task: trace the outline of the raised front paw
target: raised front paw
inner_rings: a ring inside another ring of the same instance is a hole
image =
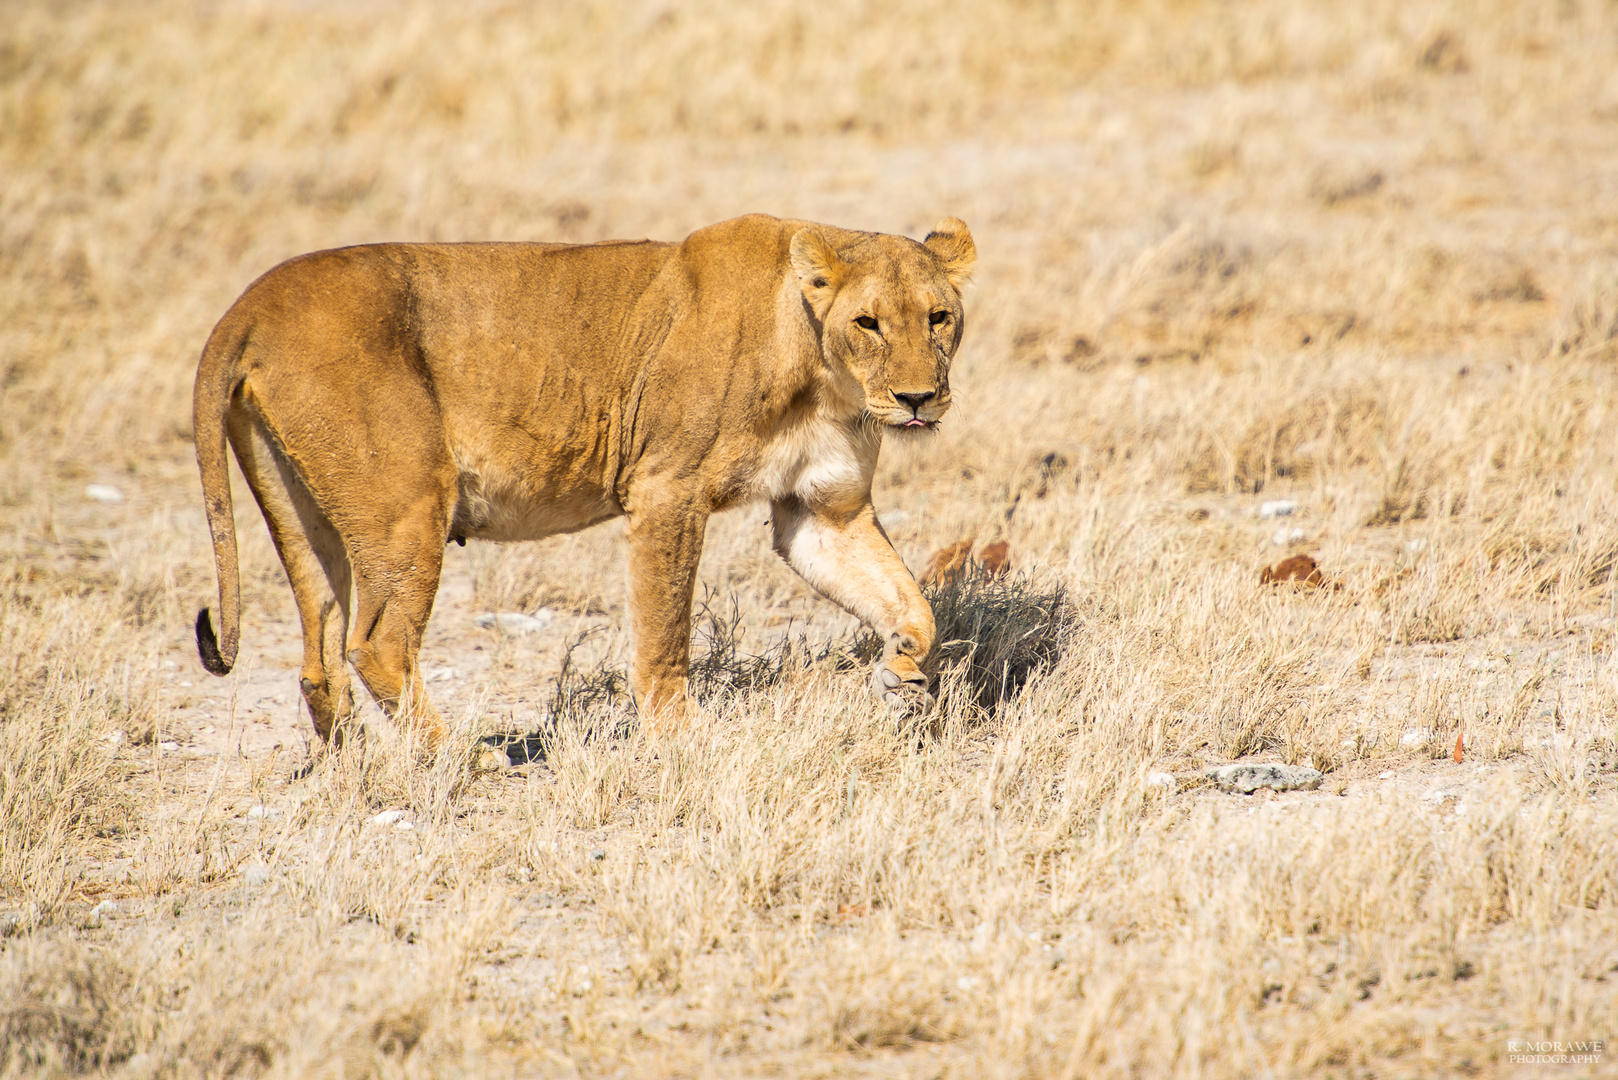
[[[932,707],[934,700],[928,689],[928,679],[913,659],[902,654],[878,662],[873,672],[872,691],[886,705],[898,712],[909,714],[926,711]]]

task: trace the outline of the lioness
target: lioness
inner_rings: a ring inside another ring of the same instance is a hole
[[[251,284],[209,336],[194,388],[194,433],[218,575],[222,631],[217,640],[205,607],[195,624],[201,661],[212,674],[228,674],[237,654],[240,623],[239,571],[226,452],[227,439],[260,506],[293,589],[304,635],[301,688],[321,740],[339,739],[354,710],[348,663],[388,714],[402,713],[435,743],[443,732],[417,669],[417,653],[435,599],[446,542],[532,540],[627,516],[632,692],[644,719],[669,726],[686,719],[692,594],[707,521],[712,513],[759,498],[770,502],[774,549],[817,590],[874,628],[887,642],[871,683],[878,694],[901,705],[925,696],[934,616],[873,514],[870,489],[883,433],[917,434],[933,428],[951,404],[947,370],[963,336],[962,287],[977,257],[967,226],[947,217],[922,242],[754,214],[701,229],[680,242],[381,244],[317,252],[284,262]]]

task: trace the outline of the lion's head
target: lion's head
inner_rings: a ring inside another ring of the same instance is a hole
[[[976,261],[976,249],[967,226],[957,218],[944,218],[921,243],[887,234],[866,234],[838,250],[817,227],[805,227],[791,240],[791,263],[806,302],[820,324],[821,349],[843,395],[886,429],[906,432],[930,430],[950,407],[949,365],[961,341],[964,324],[961,291]]]

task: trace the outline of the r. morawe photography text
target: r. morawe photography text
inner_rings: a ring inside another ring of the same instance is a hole
[[[1578,1041],[1565,1043],[1555,1041],[1513,1040],[1508,1043],[1509,1063],[1535,1065],[1596,1065],[1601,1063],[1606,1047],[1603,1041]]]

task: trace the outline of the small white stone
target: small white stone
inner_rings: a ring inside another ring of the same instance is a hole
[[[120,489],[111,485],[97,484],[90,484],[85,489],[85,496],[93,501],[105,503],[115,503],[123,501],[124,496]]]
[[[117,915],[120,911],[120,905],[112,900],[108,899],[100,902],[92,908],[90,914],[92,918],[100,918],[111,915]]]
[[[372,822],[379,825],[393,825],[402,821],[408,816],[406,811],[396,809],[381,811],[372,818]]]
[[[127,740],[127,735],[121,730],[115,730],[104,736],[104,741],[114,746],[122,746]]]
[[[1381,772],[1378,776],[1378,780],[1387,780],[1393,778],[1395,774],[1392,770]]]
[[[245,816],[249,819],[254,820],[261,820],[270,819],[278,816],[278,811],[265,805],[260,804],[250,807],[247,811]]]
[[[400,831],[412,831],[415,829],[415,825],[411,822],[407,820],[397,822],[395,828]]]
[[[175,752],[179,750],[179,746],[178,742],[164,741],[159,743],[159,749],[165,752]]]
[[[1293,515],[1298,510],[1298,503],[1294,500],[1271,500],[1261,503],[1258,512],[1259,518],[1266,519]]]
[[[1144,784],[1149,788],[1159,789],[1171,794],[1177,789],[1177,780],[1171,772],[1155,771],[1147,774]]]
[[[1400,741],[1402,746],[1409,747],[1424,745],[1434,740],[1434,733],[1427,729],[1412,729],[1402,734]]]
[[[268,883],[271,877],[271,873],[268,867],[262,864],[252,864],[245,868],[243,874],[243,882],[250,887],[256,887]]]
[[[1276,546],[1283,546],[1287,544],[1304,540],[1308,534],[1301,528],[1283,528],[1277,530],[1271,537],[1271,543]]]
[[[513,612],[483,613],[474,619],[475,625],[483,629],[492,629],[508,636],[519,636],[543,630],[554,620],[554,612],[547,608],[542,608],[532,614]]]
[[[454,667],[441,667],[428,670],[423,679],[428,682],[445,682],[460,679],[462,674]]]

